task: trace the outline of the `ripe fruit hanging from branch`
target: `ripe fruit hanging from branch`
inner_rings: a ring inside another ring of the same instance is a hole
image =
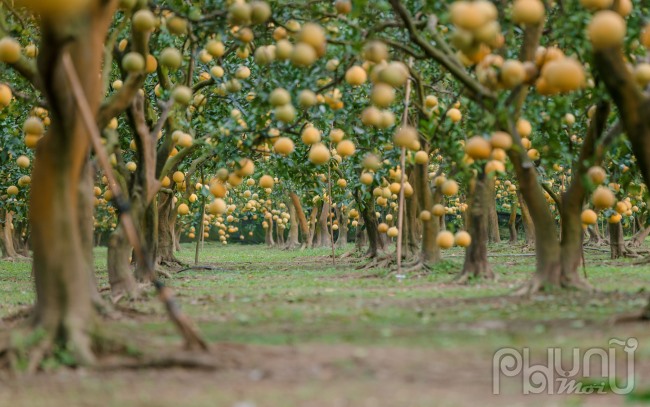
[[[331,156],[329,149],[323,144],[318,143],[313,145],[312,144],[309,154],[309,161],[316,165],[320,165],[326,163],[330,160]]]
[[[451,248],[454,244],[455,240],[455,238],[452,232],[448,231],[441,231],[443,232],[439,232],[436,238],[436,244],[442,249],[447,249]]]
[[[626,33],[626,23],[622,16],[614,11],[607,10],[596,13],[589,24],[587,34],[594,48],[598,50],[619,46],[622,44]]]
[[[512,10],[512,18],[515,23],[526,25],[535,25],[541,23],[545,16],[545,10],[543,2],[539,0],[515,0]]]
[[[615,204],[616,200],[614,193],[608,188],[603,186],[599,186],[592,194],[592,201],[594,205],[597,209],[604,209],[611,208]]]

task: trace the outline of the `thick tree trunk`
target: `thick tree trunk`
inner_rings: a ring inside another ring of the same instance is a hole
[[[284,230],[281,226],[281,224],[278,220],[275,225],[277,245],[281,247],[284,247],[285,242],[284,241]]]
[[[487,202],[488,204],[487,208],[488,212],[488,221],[489,241],[492,243],[500,243],[501,241],[499,225],[499,221],[496,204],[496,177],[490,177],[487,182],[488,194]]]
[[[588,243],[590,244],[597,245],[601,245],[603,241],[603,239],[600,233],[600,229],[597,221],[595,224],[588,227],[587,231],[589,235],[589,239]]]
[[[174,194],[170,193],[160,192],[158,196],[159,203],[158,207],[159,211],[158,216],[158,231],[157,264],[169,266],[177,266],[182,263],[175,256],[177,238],[175,227],[177,215],[177,210],[173,203]]]
[[[532,280],[518,292],[521,293],[529,293],[538,291],[548,287],[561,287],[561,264],[560,260],[561,250],[557,235],[557,229],[554,218],[544,196],[543,190],[538,181],[537,172],[532,162],[528,159],[522,146],[521,141],[514,127],[511,131],[516,145],[508,152],[511,161],[516,170],[517,178],[522,199],[520,203],[525,224],[525,213],[529,212],[531,219],[534,223],[536,262],[536,273]]]
[[[295,205],[292,198],[288,201],[288,206],[290,218],[290,225],[288,238],[285,247],[287,249],[294,249],[300,247],[299,234],[300,221],[299,221]]]
[[[636,248],[641,247],[650,233],[650,226],[646,226],[641,229],[634,235],[629,243],[631,247],[635,247]]]
[[[421,245],[420,258],[424,265],[429,265],[438,262],[441,258],[440,250],[436,243],[436,239],[439,232],[440,224],[436,216],[431,216],[431,219],[427,221],[422,221],[422,241]],[[428,160],[426,164],[416,164],[414,170],[415,179],[414,184],[420,211],[426,210],[430,212],[435,204],[441,202],[442,196],[438,190],[433,195],[429,185],[428,178]]]
[[[20,257],[15,249],[14,242],[14,233],[13,216],[11,211],[6,211],[3,216],[4,218],[0,224],[0,247],[2,254],[2,259],[15,259]]]
[[[145,259],[150,265],[136,263],[135,274],[136,280],[142,282],[152,282],[156,278],[155,271],[156,258],[158,239],[158,211],[157,202],[155,199],[147,205],[144,201],[144,193],[140,187],[137,186],[133,188],[131,195],[131,213],[134,220],[139,226],[139,231],[141,235],[142,247]]]
[[[560,280],[562,286],[566,287],[591,288],[581,277],[578,270],[583,258],[583,247],[584,231],[581,220],[581,215],[583,203],[586,197],[586,192],[584,181],[588,169],[585,162],[595,159],[598,164],[602,155],[597,153],[596,145],[604,131],[609,113],[609,103],[600,103],[590,124],[577,160],[573,166],[571,183],[566,191],[562,195],[559,203],[561,239],[560,241],[562,266]],[[606,141],[601,144],[606,146]]]
[[[317,204],[314,204],[310,216],[308,236],[306,244],[308,248],[313,248],[315,244],[314,240],[316,237],[316,228],[319,208]]]
[[[631,143],[633,152],[637,160],[637,165],[644,179],[646,185],[650,185],[650,99],[637,83],[632,71],[628,68],[628,62],[618,46],[596,51],[594,57],[594,64],[618,108],[618,112],[626,134]],[[644,312],[646,317],[650,317],[650,301]],[[614,240],[614,236],[610,236],[610,243]],[[621,236],[622,241],[622,231],[618,230]],[[610,235],[612,231],[610,226]]]
[[[108,268],[108,277],[112,295],[115,299],[125,295],[132,296],[135,294],[136,286],[135,278],[131,269],[131,258],[132,248],[127,239],[121,224],[111,235],[108,242],[107,262]]]
[[[182,232],[180,228],[176,229],[175,227],[173,237],[174,235],[174,251],[176,252],[180,252],[182,248],[180,242],[181,242]]]
[[[630,242],[630,246],[633,247],[641,247],[650,233],[650,226],[647,226],[637,232],[632,238]]]
[[[92,257],[92,239],[85,244],[83,240],[87,238],[84,215],[93,211],[91,200],[80,199],[80,193],[91,198],[92,191],[84,180],[89,151],[89,142],[84,125],[70,91],[62,61],[63,50],[69,52],[92,112],[97,112],[102,95],[100,76],[104,41],[116,2],[95,2],[89,6],[91,10],[69,21],[49,21],[45,17],[41,22],[41,43],[38,63],[43,93],[51,107],[51,124],[46,135],[38,143],[33,169],[30,208],[31,236],[34,253],[33,268],[36,290],[35,322],[45,333],[45,343],[61,345],[72,351],[77,361],[82,364],[94,362],[89,333],[93,317],[91,265],[87,260]]]
[[[529,211],[523,196],[520,191],[517,191],[517,196],[519,205],[521,212],[521,217],[523,225],[525,237],[525,243],[530,246],[535,245],[535,227]]]
[[[479,278],[490,279],[494,279],[494,274],[488,262],[487,252],[489,212],[488,214],[490,195],[488,190],[489,184],[485,172],[481,171],[478,175],[472,182],[470,189],[470,200],[468,209],[469,233],[471,237],[471,244],[466,248],[463,268],[458,278],[458,282],[465,282],[471,279]]]
[[[291,202],[296,212],[297,218],[292,218],[292,222],[297,221],[300,227],[300,230],[303,236],[303,240],[307,241],[310,231],[310,229],[304,212],[299,198],[297,194],[291,191],[289,195],[290,196]]]
[[[367,235],[364,231],[364,226],[362,218],[359,218],[357,226],[355,229],[355,252],[362,252],[364,247],[368,244],[367,241]]]
[[[339,223],[338,236],[335,244],[336,248],[342,248],[346,246],[348,242],[348,216],[345,210],[340,209],[340,218]]]
[[[14,218],[14,225],[18,226],[15,227],[13,235],[14,243],[14,247],[17,253],[25,257],[30,257],[29,248],[29,230],[28,225],[24,222],[15,222]]]
[[[374,200],[371,194],[366,201],[362,200],[360,190],[355,190],[355,198],[361,214],[365,228],[368,240],[368,249],[366,255],[370,258],[374,258],[378,257],[379,253],[384,251],[385,245],[378,231],[378,222],[375,213]]]
[[[582,202],[584,196],[572,189],[573,185],[564,195],[560,209],[561,223],[561,281],[562,286],[569,287],[583,287],[587,285],[583,280],[578,271],[579,267],[582,264],[584,231],[582,225],[580,217],[582,209]],[[578,175],[574,175],[574,180],[581,177]]]
[[[609,223],[610,249],[611,259],[617,259],[625,255],[625,246],[623,229],[621,221],[616,223]]]
[[[271,217],[266,220],[267,224],[267,228],[265,230],[265,243],[268,247],[272,247],[276,244],[273,238],[273,228],[274,222]]]
[[[517,210],[518,206],[517,201],[512,203],[510,215],[508,223],[509,233],[509,243],[512,244],[516,243],[518,241],[517,220]]]
[[[324,247],[330,247],[332,243],[331,238],[328,227],[328,221],[330,218],[330,207],[328,202],[323,202],[321,213],[318,220],[318,242],[317,246]]]

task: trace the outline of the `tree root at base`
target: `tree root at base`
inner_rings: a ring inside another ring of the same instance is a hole
[[[367,270],[377,268],[388,268],[394,260],[394,255],[388,254],[379,254],[376,256],[370,257],[371,261],[365,264],[360,265],[355,269],[360,270]]]
[[[178,350],[168,353],[151,350],[145,352],[140,349],[149,349],[146,338],[139,339],[143,346],[138,346],[133,343],[133,337],[130,332],[125,332],[107,334],[98,330],[88,333],[72,334],[65,344],[55,342],[52,335],[47,334],[41,328],[20,328],[0,338],[0,379],[4,375],[9,375],[14,378],[33,375],[40,371],[46,371],[63,367],[76,368],[81,366],[99,371],[109,371],[127,369],[160,369],[177,367],[187,369],[216,370],[224,365],[223,361],[212,358],[206,352],[184,351]]]
[[[582,278],[575,278],[562,281],[559,286],[549,284],[540,277],[536,275],[535,276],[519,288],[514,291],[511,295],[518,296],[526,296],[542,292],[552,292],[564,289],[565,290],[571,290],[589,292],[593,292],[595,291],[592,285]]]
[[[495,274],[490,270],[486,273],[475,274],[477,273],[469,270],[464,270],[455,277],[453,281],[454,283],[463,285],[468,284],[471,282],[482,280],[483,281],[496,281],[497,279]]]

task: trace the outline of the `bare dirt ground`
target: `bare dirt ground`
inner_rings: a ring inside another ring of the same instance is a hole
[[[52,374],[5,382],[0,386],[0,405],[17,407],[100,406],[222,406],[245,407],[282,406],[318,407],[467,406],[540,406],[573,405],[603,406],[634,405],[617,396],[523,396],[518,389],[518,380],[507,381],[503,395],[492,395],[491,356],[467,349],[422,350],[393,347],[357,347],[344,345],[264,346],[222,344],[213,346],[211,359],[221,366],[215,370],[187,369],[163,369],[125,370],[102,372],[64,369]],[[650,365],[638,366],[638,373],[646,377],[650,374]]]

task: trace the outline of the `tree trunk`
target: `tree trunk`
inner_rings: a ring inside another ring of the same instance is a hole
[[[345,210],[340,209],[340,218],[339,223],[338,236],[336,242],[336,248],[343,248],[347,245],[348,241],[348,216]]]
[[[441,258],[440,250],[436,243],[436,239],[439,232],[440,224],[438,218],[432,215],[430,220],[426,221],[422,221],[422,241],[421,245],[420,258],[424,265],[429,265],[438,262]],[[435,204],[440,202],[442,198],[441,194],[436,188],[435,197],[432,193],[428,180],[428,160],[426,164],[416,164],[414,170],[415,179],[414,184],[420,211],[426,210],[430,212]]]
[[[616,223],[609,223],[610,239],[610,247],[611,259],[617,259],[625,255],[625,249],[623,228],[621,221]]]
[[[132,248],[127,239],[124,231],[121,225],[111,234],[108,243],[107,261],[108,271],[108,277],[112,295],[115,298],[125,295],[132,296],[135,294],[136,286],[135,278],[131,269],[131,258]]]
[[[520,191],[517,191],[517,195],[519,206],[521,210],[521,216],[524,230],[525,238],[525,243],[529,246],[535,245],[535,227],[529,211],[525,201]]]
[[[368,244],[367,241],[367,235],[364,231],[363,219],[359,218],[357,221],[358,223],[355,229],[355,252],[362,252],[364,247]]]
[[[619,47],[611,47],[594,52],[594,66],[600,73],[601,77],[618,108],[618,112],[626,134],[631,143],[633,152],[637,160],[637,165],[642,175],[646,185],[650,185],[650,119],[650,100],[638,84],[632,72],[628,67],[628,63]],[[645,316],[650,316],[650,301],[645,310]],[[610,225],[610,243],[615,240],[612,234],[612,228]],[[622,240],[622,230],[616,228],[620,235],[617,240]],[[612,248],[612,257],[615,252]]]
[[[603,240],[601,234],[600,235],[600,230],[598,222],[595,223],[595,224],[588,227],[587,231],[589,235],[589,239],[588,243],[590,244],[597,245],[601,245]]]
[[[181,246],[180,241],[181,243],[182,232],[180,228],[178,228],[178,229],[174,226],[174,234],[173,232],[174,240],[174,251],[176,252],[180,252],[182,247]],[[175,219],[174,221],[174,225],[175,225]]]
[[[5,211],[4,216],[4,221],[0,223],[0,248],[2,252],[2,259],[14,259],[20,257],[15,249],[14,242],[14,233],[13,216],[11,211]]]
[[[584,287],[586,283],[583,280],[578,271],[579,267],[582,262],[583,254],[583,247],[584,231],[582,225],[580,216],[582,209],[582,204],[584,197],[584,192],[580,192],[575,189],[576,184],[582,184],[582,182],[577,180],[582,178],[581,174],[574,174],[572,184],[563,196],[562,203],[560,207],[561,225],[561,239],[560,243],[561,251],[561,272],[560,281],[562,286],[569,287]],[[582,189],[582,185],[576,188]]]
[[[517,201],[512,203],[510,215],[508,223],[509,233],[510,234],[509,239],[509,243],[512,244],[516,243],[518,240],[518,234],[516,220],[517,222],[517,210],[518,206]]]
[[[88,11],[67,21],[49,21],[46,17],[41,20],[41,43],[38,63],[43,93],[51,107],[51,124],[46,135],[38,143],[32,176],[30,208],[31,235],[34,254],[33,268],[36,290],[35,322],[45,333],[45,343],[64,346],[72,352],[78,363],[85,364],[94,362],[89,334],[94,314],[91,287],[92,264],[87,264],[92,255],[92,242],[83,243],[87,237],[84,214],[93,212],[92,201],[80,199],[80,191],[84,196],[92,197],[92,191],[83,180],[89,153],[89,141],[84,125],[70,91],[61,56],[65,50],[69,52],[92,112],[97,113],[103,92],[100,80],[103,46],[116,2],[91,2]]]
[[[149,263],[150,267],[145,264],[140,264],[136,263],[135,274],[136,280],[142,282],[152,282],[156,278],[154,265],[156,264],[158,237],[158,214],[157,199],[147,204],[145,200],[144,192],[140,186],[136,186],[132,189],[131,196],[131,213],[134,220],[139,225],[139,231],[141,235],[142,247],[145,259],[144,260]]]
[[[562,264],[560,282],[562,286],[567,287],[591,288],[582,278],[578,270],[583,258],[583,247],[584,231],[581,220],[581,215],[583,203],[586,197],[586,192],[584,181],[588,168],[585,162],[595,159],[598,164],[602,155],[598,154],[596,145],[604,131],[610,109],[608,103],[599,103],[595,114],[590,123],[577,160],[573,165],[571,182],[567,190],[562,195],[559,203],[561,239],[560,243]],[[605,140],[601,145],[607,145]]]
[[[304,212],[299,198],[296,193],[290,191],[289,195],[295,211],[296,211],[297,219],[292,217],[292,222],[296,220],[299,224],[301,233],[303,234],[303,239],[307,241],[310,231],[309,226]]]
[[[383,240],[382,240],[378,230],[378,222],[375,213],[374,199],[371,194],[366,201],[362,201],[360,189],[355,191],[355,196],[365,227],[369,246],[366,255],[371,258],[376,258],[385,247]]]
[[[174,196],[172,193],[160,192],[158,195],[159,204],[158,221],[158,236],[157,259],[156,263],[167,266],[177,266],[182,264],[175,256],[176,244],[177,240],[175,227],[177,215],[177,209],[173,203]]]
[[[284,232],[279,221],[277,221],[275,225],[276,227],[276,235],[277,245],[281,247],[284,247],[285,242],[284,241]]]
[[[298,220],[297,211],[293,199],[290,199],[288,203],[289,212],[290,218],[290,225],[288,238],[285,247],[287,249],[294,249],[300,247],[299,234],[299,229],[301,221]],[[304,212],[303,217],[304,219]],[[306,236],[306,234],[303,235]]]
[[[524,214],[528,212],[534,225],[536,261],[536,272],[532,280],[521,289],[518,293],[532,293],[550,287],[561,287],[561,264],[560,259],[561,251],[559,242],[557,238],[557,230],[554,218],[544,196],[542,187],[539,183],[537,173],[533,164],[528,158],[521,144],[521,139],[513,127],[511,131],[515,145],[508,153],[517,174],[517,178],[522,199],[520,203],[525,224],[527,219]]]
[[[266,221],[267,223],[267,227],[265,231],[265,244],[269,247],[273,247],[275,244],[273,237],[273,227],[274,223],[272,218],[268,218]]]
[[[489,265],[487,256],[488,226],[489,216],[488,212],[490,196],[488,189],[490,185],[485,172],[481,171],[473,181],[470,187],[470,200],[468,209],[469,215],[468,221],[469,225],[469,233],[471,237],[471,242],[465,252],[465,258],[463,269],[458,278],[458,282],[465,282],[470,279],[478,278],[493,279],[494,273]]]
[[[488,221],[489,241],[492,243],[500,243],[501,241],[499,225],[499,221],[496,204],[496,177],[490,177],[487,182],[488,194],[487,202],[488,204],[487,211],[488,209]]]
[[[645,240],[650,234],[650,226],[646,226],[641,229],[634,235],[629,243],[631,247],[635,247],[636,248],[641,247]]]
[[[328,227],[328,221],[330,218],[330,206],[328,202],[323,202],[321,213],[319,217],[318,224],[319,228],[318,229],[318,246],[323,247],[330,247],[332,243],[331,238]]]
[[[14,247],[17,252],[21,255],[25,257],[29,257],[29,230],[28,225],[25,221],[21,222],[15,222],[14,218],[14,225],[18,224],[14,231],[13,237],[14,239]]]
[[[310,215],[309,228],[308,236],[306,244],[308,248],[314,248],[314,240],[316,237],[316,227],[318,215],[319,208],[317,204],[314,204]]]

